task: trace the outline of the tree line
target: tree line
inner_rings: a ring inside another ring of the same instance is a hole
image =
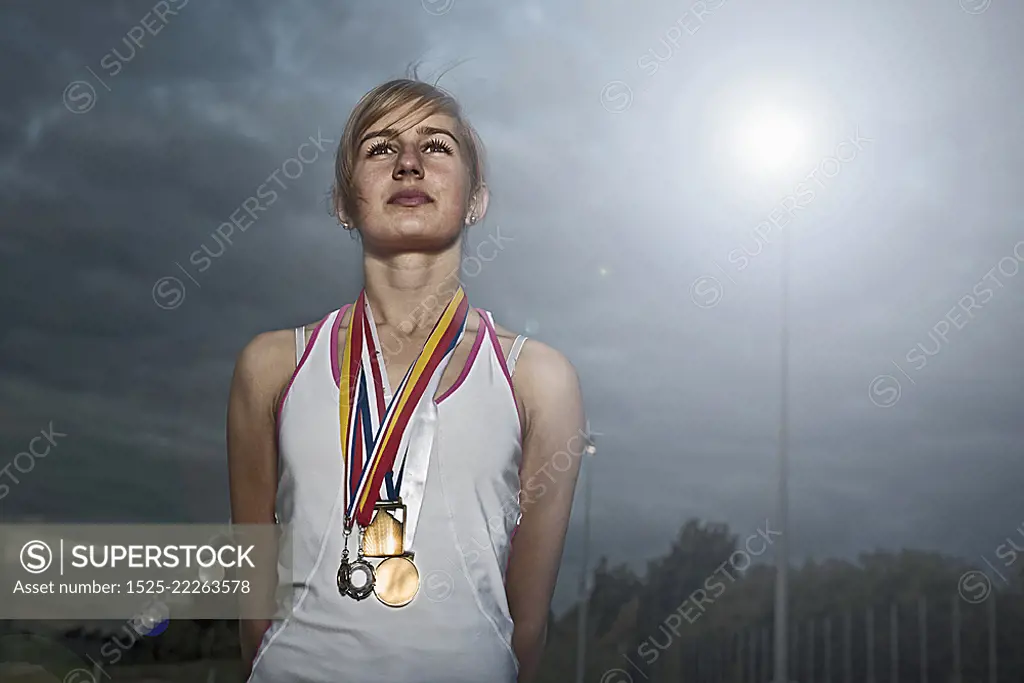
[[[828,559],[791,567],[789,575],[790,597],[789,668],[791,681],[820,683],[996,683],[1024,681],[1024,563],[1010,563],[991,579],[965,560],[938,553],[907,549],[897,552],[873,552],[860,555],[856,561]],[[775,573],[772,563],[772,532],[740,537],[723,524],[691,519],[683,524],[667,553],[649,561],[642,575],[623,564],[613,566],[602,557],[593,570],[587,612],[585,680],[604,683],[691,681],[698,683],[769,683],[772,679],[773,628]],[[238,658],[239,648],[236,620],[173,620],[159,636],[137,638],[122,654],[124,664],[137,664]],[[575,680],[578,645],[578,604],[551,622],[539,683],[565,683]],[[87,643],[111,637],[79,626],[64,632],[68,642]]]

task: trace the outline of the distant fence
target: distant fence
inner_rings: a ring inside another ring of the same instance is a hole
[[[929,601],[924,597],[811,618],[792,618],[788,640],[787,665],[790,683],[1024,683],[1024,612],[1018,595],[1000,602],[994,592],[975,602],[958,593],[943,601]],[[766,622],[731,631],[719,630],[672,639],[651,671],[634,671],[630,680],[657,683],[773,683],[774,633],[771,624]],[[660,647],[654,638],[648,641]]]

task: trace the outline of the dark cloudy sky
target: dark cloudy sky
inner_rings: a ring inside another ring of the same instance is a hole
[[[493,311],[499,322],[562,349],[579,370],[600,453],[592,463],[594,552],[634,564],[665,551],[681,521],[692,516],[724,521],[746,535],[773,516],[778,425],[781,233],[791,237],[791,334],[792,546],[796,557],[850,556],[874,548],[926,547],[980,560],[1024,522],[1024,272],[1024,132],[1020,128],[1023,8],[1006,0],[915,0],[906,2],[533,0],[529,2],[422,0],[364,3],[265,0],[74,3],[9,0],[0,12],[0,306],[0,466],[7,465],[44,429],[63,433],[45,459],[22,459],[1,505],[5,520],[36,516],[55,521],[225,521],[229,512],[223,432],[228,385],[237,351],[258,332],[312,321],[355,297],[360,276],[358,247],[325,212],[335,141],[359,95],[420,59],[427,78],[459,62],[440,82],[461,100],[489,149],[493,203],[469,250],[501,231],[506,248],[465,282],[472,302]],[[781,136],[768,130],[736,152],[736,121],[759,111],[764,102],[800,117],[807,143],[795,164],[767,175],[750,171],[758,147]],[[275,201],[218,255],[214,232],[264,186],[276,189]],[[581,558],[582,505],[576,504],[558,596],[572,598]]]

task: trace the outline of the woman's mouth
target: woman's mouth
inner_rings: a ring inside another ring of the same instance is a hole
[[[392,195],[388,203],[395,204],[406,207],[413,207],[428,203],[433,201],[429,195],[419,190],[402,190]]]

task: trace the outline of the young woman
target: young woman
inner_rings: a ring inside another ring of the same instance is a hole
[[[242,654],[252,683],[375,683],[495,683],[531,680],[539,664],[584,442],[584,417],[577,373],[561,352],[497,326],[488,312],[470,306],[459,281],[464,234],[486,214],[488,199],[481,144],[454,98],[436,87],[416,80],[395,80],[369,91],[351,114],[338,147],[333,198],[339,224],[358,233],[363,251],[363,288],[358,297],[303,328],[260,333],[239,354],[231,387],[227,437],[233,523],[289,525],[291,552],[277,561],[280,578],[294,589],[291,614],[279,621],[241,621]]]

